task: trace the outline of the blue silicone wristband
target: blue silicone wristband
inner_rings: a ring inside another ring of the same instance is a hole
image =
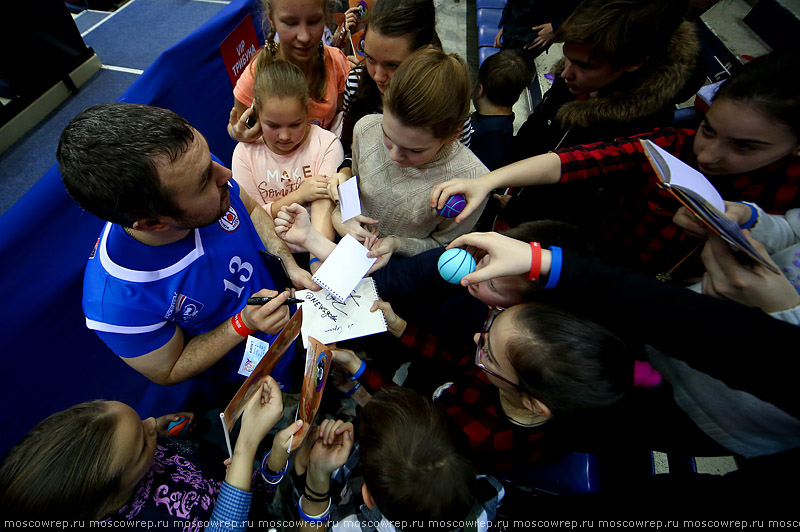
[[[543,287],[545,289],[551,289],[556,287],[560,277],[562,266],[563,257],[561,247],[553,246],[549,248],[551,252],[551,264],[547,282]]]
[[[288,459],[283,469],[279,472],[274,475],[268,474],[264,472],[269,470],[267,464],[271,453],[271,449],[267,451],[262,459],[261,466],[261,474],[265,481],[271,484],[278,484],[285,475],[289,467],[290,459]]]
[[[309,265],[314,263],[316,262],[320,262],[320,259],[315,257],[314,257],[309,260]]]
[[[749,207],[751,211],[751,215],[749,219],[744,223],[739,225],[740,229],[749,229],[754,226],[758,219],[758,210],[751,205],[744,202],[735,202],[740,203]]]
[[[361,387],[361,383],[356,383],[351,389],[344,393],[345,398],[346,397],[350,397]]]
[[[357,371],[349,377],[348,376],[348,380],[352,381],[356,381],[364,372],[366,368],[366,364],[364,360],[362,359],[359,367]]]

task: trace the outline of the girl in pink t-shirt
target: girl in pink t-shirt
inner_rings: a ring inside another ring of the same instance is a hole
[[[259,140],[251,143],[239,143],[234,151],[232,163],[233,176],[240,186],[274,218],[282,206],[298,203],[309,208],[312,226],[331,239],[335,236],[330,217],[334,206],[327,193],[328,177],[334,174],[343,157],[343,150],[340,142],[334,134],[308,122],[307,108],[309,92],[303,72],[292,63],[278,60],[266,65],[256,77],[253,115],[257,118],[262,134]]]

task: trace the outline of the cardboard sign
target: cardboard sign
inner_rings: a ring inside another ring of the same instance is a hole
[[[304,377],[298,410],[296,418],[303,420],[303,427],[294,435],[289,447],[292,451],[298,448],[307,434],[313,426],[313,422],[320,404],[329,373],[332,360],[332,354],[329,348],[310,336],[307,350]]]
[[[237,27],[227,36],[220,46],[220,51],[233,87],[239,77],[252,58],[256,55],[260,47],[251,15],[247,14]]]
[[[268,351],[239,389],[224,411],[225,421],[228,431],[232,429],[254,391],[258,389],[280,360],[291,344],[299,335],[302,323],[302,307],[298,309],[278,336],[273,342]]]

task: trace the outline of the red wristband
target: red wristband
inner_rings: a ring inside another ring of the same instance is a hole
[[[541,260],[542,256],[540,243],[536,242],[532,242],[530,243],[532,255],[531,266],[530,270],[526,277],[526,279],[530,281],[538,279],[540,274],[541,264]]]
[[[245,325],[242,319],[240,310],[238,314],[232,317],[231,322],[235,331],[244,338],[258,331],[249,328]]]

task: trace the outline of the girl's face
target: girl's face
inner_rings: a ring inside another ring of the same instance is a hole
[[[696,134],[694,145],[694,152],[697,158],[699,170],[706,175],[722,175],[746,173],[766,166],[800,149],[800,144],[788,125],[765,115],[755,107],[747,103],[728,99],[717,99],[707,113]]]
[[[112,461],[113,465],[123,471],[121,481],[121,494],[131,490],[137,485],[151,466],[155,453],[157,432],[155,419],[151,417],[144,420],[140,419],[137,413],[129,406],[121,402],[109,401],[106,406],[117,416],[117,425],[114,437],[113,448],[114,456]]]
[[[486,373],[492,384],[498,388],[509,392],[518,391],[514,384],[519,383],[519,379],[511,363],[508,353],[508,341],[515,329],[515,315],[518,309],[513,307],[499,313],[488,325],[488,329],[479,334],[475,334],[474,339],[476,345],[480,346],[480,338],[483,334],[483,347],[480,354],[481,362],[491,371]],[[491,373],[503,376],[502,380]]]
[[[316,54],[324,31],[324,11],[322,2],[318,0],[272,0],[271,5],[272,9],[268,17],[270,24],[275,30],[279,37],[281,54],[283,58],[295,64],[300,65],[310,62]]]
[[[259,110],[259,121],[261,126],[263,139],[271,151],[283,155],[291,153],[299,147],[305,139],[309,127],[306,107],[296,98],[290,98],[268,97],[263,101]]]
[[[366,67],[369,75],[375,82],[381,94],[385,91],[396,70],[412,51],[406,38],[399,36],[394,37],[381,35],[378,31],[368,29],[365,34],[363,50],[366,57]]]
[[[398,167],[403,168],[418,166],[430,162],[442,147],[455,139],[440,139],[435,137],[429,129],[405,126],[389,112],[384,110],[382,123],[383,137],[383,143],[389,151],[389,155]]]
[[[473,283],[468,286],[468,290],[471,295],[489,306],[507,308],[524,302],[522,295],[530,283],[522,276],[505,276],[478,283]],[[486,266],[489,260],[488,255],[478,263],[477,268],[479,269]]]

